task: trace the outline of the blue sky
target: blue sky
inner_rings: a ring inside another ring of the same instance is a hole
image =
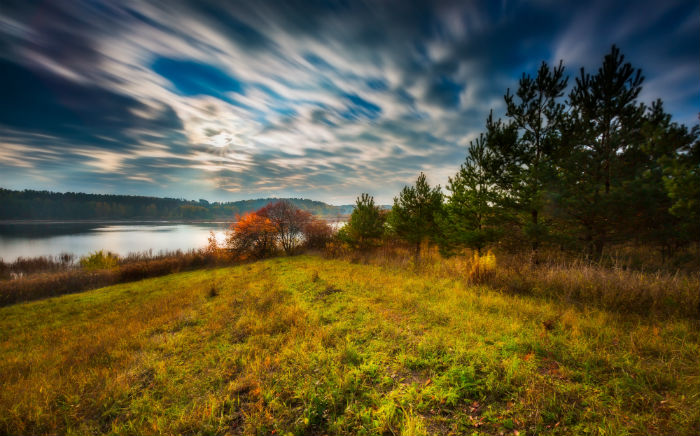
[[[360,192],[369,192],[384,204],[423,170],[432,183],[444,185],[465,158],[467,143],[481,132],[490,109],[502,115],[505,89],[515,87],[522,72],[533,73],[543,60],[552,63],[563,60],[569,74],[575,77],[581,67],[594,71],[614,42],[633,65],[642,69],[646,78],[640,100],[648,102],[660,97],[676,122],[696,125],[700,108],[700,9],[697,1],[441,1],[164,1],[3,1],[0,10],[0,186],[15,189],[38,189],[231,200],[272,196],[306,197],[337,204],[351,203]]]

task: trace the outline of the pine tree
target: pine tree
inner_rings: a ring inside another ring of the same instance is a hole
[[[487,145],[487,137],[482,134],[475,140],[470,142],[467,158],[454,177],[449,178],[447,189],[449,193],[438,223],[440,228],[439,237],[440,248],[443,254],[451,254],[456,247],[465,247],[476,249],[479,253],[488,245],[496,240],[500,232],[497,226],[500,215],[499,206],[502,202],[500,191],[496,185],[498,172],[493,152]]]
[[[388,218],[388,223],[391,229],[398,237],[414,246],[415,265],[417,266],[419,261],[421,243],[427,239],[435,241],[438,231],[436,219],[442,208],[442,194],[439,185],[432,189],[427,182],[425,174],[421,172],[414,186],[405,186],[398,197],[394,198],[393,206]]]
[[[374,198],[367,193],[363,193],[356,200],[356,204],[348,222],[339,233],[339,237],[357,248],[361,250],[365,250],[373,246],[377,245],[384,232],[384,226],[385,218],[379,207],[375,205]]]
[[[677,233],[686,241],[700,244],[700,125],[695,125],[691,130],[684,126],[673,125],[672,131],[678,145],[674,154],[660,159],[663,175],[663,184],[671,202],[669,212],[679,220]]]
[[[560,192],[559,199],[570,215],[578,220],[584,231],[589,252],[600,256],[605,245],[615,239],[614,222],[620,222],[620,197],[625,195],[620,190],[624,177],[624,157],[627,151],[638,144],[638,133],[645,107],[636,101],[641,89],[643,78],[641,71],[624,62],[624,56],[614,44],[610,53],[606,56],[596,75],[589,75],[583,67],[569,96],[571,107],[571,117],[568,148],[561,154],[560,165],[561,184],[571,192]]]
[[[498,141],[492,143],[494,151],[498,154],[502,168],[506,169],[503,188],[509,192],[508,200],[510,205],[518,214],[520,224],[530,242],[533,253],[533,260],[537,260],[537,251],[547,232],[547,228],[542,219],[542,211],[544,206],[546,184],[552,179],[552,158],[559,142],[564,116],[565,106],[560,101],[568,82],[568,77],[564,77],[564,67],[561,62],[555,67],[551,68],[543,61],[535,78],[525,74],[520,79],[518,89],[514,95],[508,90],[505,96],[507,122],[501,128],[500,123],[493,123],[491,114],[486,126],[491,125],[490,131],[497,127],[507,133],[511,132],[511,136],[504,136],[511,141]]]
[[[620,210],[617,215],[615,233],[619,240],[630,241],[658,248],[664,261],[674,251],[688,242],[687,236],[681,228],[682,219],[672,214],[670,210],[673,202],[664,184],[664,171],[666,164],[676,161],[683,153],[683,148],[692,143],[693,139],[686,127],[671,122],[671,116],[664,111],[661,100],[656,100],[648,109],[641,122],[639,133],[634,145],[628,147],[620,158],[622,165],[620,172],[621,186],[619,190],[624,195],[618,195],[616,202]]]

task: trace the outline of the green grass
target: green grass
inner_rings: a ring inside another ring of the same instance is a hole
[[[460,280],[417,275],[407,271],[301,255],[223,269],[188,272],[7,307],[0,309],[0,434],[162,434],[468,434],[698,434],[700,430],[700,345],[697,322],[686,318],[658,320],[591,309],[579,309],[539,298],[507,295],[481,287],[469,287]]]

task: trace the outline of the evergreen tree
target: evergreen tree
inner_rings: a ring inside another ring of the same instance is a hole
[[[501,194],[496,185],[498,172],[493,152],[487,145],[487,139],[482,133],[476,140],[470,142],[466,162],[462,164],[457,174],[449,179],[447,189],[450,193],[445,204],[439,220],[439,242],[442,254],[450,254],[456,247],[466,247],[475,249],[479,252],[489,244],[494,242],[500,233],[497,225],[500,213],[498,205],[502,202]]]
[[[692,135],[685,127],[671,122],[671,116],[664,111],[662,102],[658,99],[648,109],[641,122],[638,141],[632,146],[628,147],[621,158],[623,165],[621,172],[622,184],[617,204],[619,208],[617,226],[615,232],[619,239],[658,247],[664,260],[674,251],[686,244],[690,240],[682,228],[682,218],[671,213],[673,202],[664,184],[666,166],[675,162],[684,155],[684,149],[694,141]]]
[[[669,212],[680,221],[679,226],[679,233],[689,242],[700,243],[700,126],[696,125],[690,130],[685,126],[675,125],[676,136],[681,138],[680,145],[673,156],[661,159],[664,186],[671,200]]]
[[[583,67],[569,98],[572,119],[568,127],[572,130],[568,133],[569,147],[560,156],[560,185],[567,189],[559,194],[560,205],[568,211],[569,215],[577,219],[583,230],[589,252],[600,256],[605,245],[616,239],[614,224],[624,218],[620,213],[620,199],[625,195],[620,189],[624,180],[624,161],[626,153],[637,144],[640,126],[645,107],[636,102],[643,80],[641,71],[624,62],[624,56],[614,44],[610,53],[606,56],[596,75],[587,74]]]
[[[432,189],[427,182],[425,174],[421,172],[414,186],[405,186],[398,197],[394,197],[394,203],[388,218],[388,222],[391,229],[399,238],[413,245],[415,250],[415,264],[418,265],[420,254],[420,248],[422,240],[429,239],[435,241],[438,233],[438,227],[436,223],[436,219],[442,208],[442,194],[439,185]]]
[[[564,67],[561,62],[555,67],[551,68],[543,61],[535,77],[524,74],[520,80],[517,92],[513,96],[508,89],[505,97],[507,122],[501,127],[499,123],[493,123],[491,115],[487,124],[488,130],[501,129],[506,135],[501,134],[501,139],[510,139],[506,141],[496,141],[491,144],[501,160],[501,167],[506,170],[501,187],[508,192],[509,206],[517,212],[518,221],[531,245],[534,261],[538,249],[548,230],[542,219],[542,211],[544,206],[546,185],[552,177],[552,157],[560,139],[565,107],[560,101],[568,82],[568,77],[564,77]]]
[[[339,232],[339,238],[349,243],[356,248],[363,250],[370,248],[378,244],[384,232],[385,216],[376,204],[375,206],[374,198],[366,193],[364,193],[356,199],[356,204],[348,222]]]

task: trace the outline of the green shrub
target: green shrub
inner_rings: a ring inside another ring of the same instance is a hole
[[[104,252],[102,249],[81,258],[79,262],[81,267],[87,270],[110,269],[117,267],[119,259],[118,255],[110,252]]]

